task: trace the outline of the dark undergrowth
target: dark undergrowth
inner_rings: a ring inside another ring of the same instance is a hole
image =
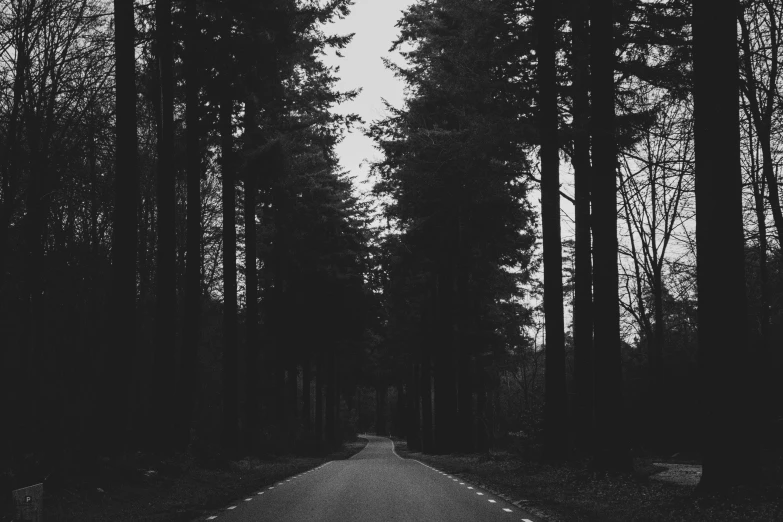
[[[44,483],[44,521],[49,522],[87,521],[102,522],[181,522],[190,521],[208,514],[283,478],[314,468],[326,461],[347,459],[365,447],[366,440],[361,439],[343,444],[339,449],[324,455],[314,456],[289,455],[271,456],[264,459],[248,458],[236,461],[216,459],[206,460],[181,453],[168,460],[154,459],[146,455],[137,455],[130,464],[105,460],[93,473],[59,477],[53,484],[51,479]],[[13,520],[10,491],[3,491],[0,521],[5,522]]]
[[[783,485],[773,479],[756,488],[739,488],[722,495],[696,495],[694,485],[681,485],[663,482],[650,478],[667,468],[653,464],[668,460],[655,458],[634,458],[635,472],[631,474],[603,475],[588,471],[588,460],[552,465],[505,451],[492,451],[487,454],[426,455],[418,452],[409,452],[404,441],[395,440],[397,454],[405,458],[413,458],[486,489],[551,522],[626,522],[630,521],[705,522],[725,520],[749,522],[783,521]]]

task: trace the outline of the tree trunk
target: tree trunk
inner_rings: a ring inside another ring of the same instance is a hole
[[[758,224],[759,243],[758,247],[759,263],[760,311],[759,317],[761,341],[765,352],[769,351],[770,319],[770,308],[768,264],[767,254],[768,246],[766,216],[764,210],[764,204],[763,183],[753,182],[755,210]]]
[[[590,232],[590,158],[588,68],[588,47],[587,6],[582,0],[574,0],[571,5],[573,93],[573,123],[574,131],[572,160],[575,184],[575,274],[573,312],[575,399],[574,403],[577,447],[591,452],[594,424],[593,416],[594,386],[592,285],[591,239]]]
[[[298,419],[298,366],[295,356],[289,356],[286,371],[287,375],[286,384],[286,418],[288,419],[289,433],[292,437],[295,436],[296,426]]]
[[[471,453],[475,450],[474,437],[473,392],[473,378],[472,380],[473,368],[471,362],[471,357],[468,351],[465,340],[461,338],[460,343],[458,386],[458,408],[459,430],[459,451],[466,453]]]
[[[224,301],[223,313],[224,333],[223,374],[223,446],[231,454],[236,454],[238,447],[238,388],[237,379],[238,375],[237,358],[237,293],[235,207],[235,170],[233,154],[233,129],[232,118],[233,112],[232,83],[224,70],[222,81],[219,114],[222,160],[223,250]],[[227,37],[230,28],[225,28]]]
[[[256,232],[256,205],[258,174],[246,160],[245,179],[244,205],[246,297],[246,418],[244,440],[245,448],[252,453],[255,449],[255,443],[259,417],[258,404],[259,383],[258,360],[259,349],[258,328],[258,284]],[[255,133],[255,114],[256,108],[250,95],[245,103],[245,147],[248,157],[252,146]]]
[[[696,0],[694,4],[694,79],[697,224],[696,222],[699,354],[702,375],[701,392],[703,438],[702,443],[703,473],[698,487],[703,490],[719,490],[731,486],[757,482],[760,477],[757,398],[754,376],[756,359],[752,344],[748,342],[747,306],[744,275],[744,241],[742,207],[742,175],[740,157],[738,55],[736,27],[740,3],[735,0],[710,1]]]
[[[323,353],[319,353],[317,357],[316,379],[315,388],[315,438],[320,443],[323,439],[323,393],[326,370],[325,365],[325,358]]]
[[[114,0],[116,66],[116,138],[115,199],[112,250],[112,268],[111,341],[107,340],[104,395],[107,435],[104,439],[105,448],[115,454],[127,448],[129,441],[127,437],[132,362],[136,343],[136,270],[137,248],[137,207],[139,196],[139,182],[137,166],[137,140],[135,62],[135,28],[133,3],[121,0]]]
[[[479,366],[476,372],[477,391],[476,410],[477,423],[476,436],[476,451],[481,452],[487,452],[489,449],[489,439],[487,425],[487,401],[486,378],[483,369]]]
[[[387,435],[387,420],[386,415],[387,393],[387,387],[381,377],[377,377],[378,381],[376,384],[376,435],[381,436]]]
[[[420,386],[419,365],[415,363],[410,364],[409,379],[409,385],[407,397],[408,404],[407,411],[407,423],[406,436],[408,448],[412,451],[418,451],[421,449],[420,416]]]
[[[24,304],[22,316],[22,350],[27,363],[23,375],[28,392],[26,412],[29,417],[28,426],[40,426],[43,416],[40,409],[43,405],[41,394],[40,369],[45,358],[46,330],[45,312],[44,249],[44,240],[47,230],[46,216],[48,199],[44,185],[45,177],[45,152],[42,148],[41,134],[43,125],[39,116],[34,115],[26,119],[30,145],[28,186],[25,201],[26,213],[23,219],[24,257]],[[46,433],[39,428],[34,430],[27,435],[38,449],[42,446]]]
[[[305,355],[303,359],[302,368],[303,379],[302,392],[302,397],[303,401],[302,408],[302,419],[305,433],[309,435],[311,430],[311,382],[312,378],[311,361],[309,356]]]
[[[422,452],[430,454],[435,450],[433,437],[432,384],[432,376],[430,346],[433,335],[428,335],[422,350],[420,375],[421,381],[421,398],[422,426],[421,430]]]
[[[326,443],[330,449],[335,447],[336,443],[336,416],[337,406],[336,401],[337,397],[336,380],[336,370],[334,346],[330,346],[327,354],[326,369],[327,373],[326,378],[326,394],[325,437]]]
[[[435,450],[440,454],[452,453],[456,449],[455,444],[458,430],[457,421],[457,400],[456,377],[453,325],[454,299],[454,289],[453,285],[454,269],[452,260],[446,260],[437,276],[437,283],[435,295],[436,306],[435,321],[436,329],[435,390],[435,405],[434,409],[435,419]]]
[[[592,127],[593,131],[592,152],[593,165],[591,173],[592,227],[594,246],[594,309],[599,311],[594,320],[595,408],[596,431],[595,458],[594,464],[598,469],[624,471],[632,468],[623,419],[621,352],[619,301],[616,178],[617,157],[614,130],[615,106],[613,19],[613,0],[590,0],[591,38]]]
[[[538,57],[537,74],[539,90],[539,126],[540,134],[542,225],[544,277],[544,308],[546,336],[545,355],[544,452],[548,459],[560,460],[567,454],[567,415],[568,411],[565,366],[565,352],[560,215],[558,124],[554,3],[549,0],[536,0],[537,53]]]
[[[280,429],[283,429],[287,416],[286,387],[286,370],[284,365],[282,356],[278,354],[275,358],[275,367],[274,371],[275,379],[275,404],[276,420]]]
[[[156,379],[156,395],[154,401],[154,443],[157,450],[168,454],[174,449],[175,440],[176,340],[176,248],[175,225],[175,171],[173,161],[174,133],[173,94],[174,83],[173,72],[173,46],[171,0],[156,0],[155,6],[156,24],[156,39],[160,80],[160,125],[157,152],[157,193],[156,198],[158,218],[157,224],[156,311],[155,365]]]
[[[406,395],[403,382],[402,380],[398,380],[396,386],[397,395],[396,414],[396,420],[395,427],[397,437],[405,438],[406,436],[407,417],[406,412]]]
[[[98,182],[97,177],[97,155],[96,132],[97,123],[95,121],[93,112],[90,124],[89,165],[90,193],[90,200],[89,209],[90,213],[89,228],[89,240],[90,250],[93,256],[97,256],[99,247],[98,226],[98,210],[99,206],[98,199],[97,186]],[[0,280],[0,287],[2,283]]]
[[[652,287],[654,306],[654,330],[652,342],[653,346],[653,358],[652,362],[653,374],[653,383],[664,383],[663,367],[665,339],[664,335],[665,329],[663,307],[663,293],[662,270],[661,261],[655,260],[656,262],[653,268],[653,283]]]
[[[189,443],[196,381],[196,370],[200,335],[201,313],[201,272],[202,268],[201,247],[202,234],[201,227],[201,196],[200,192],[201,164],[199,101],[198,68],[199,53],[197,46],[197,3],[188,1],[185,5],[185,77],[186,123],[187,215],[185,294],[182,354],[182,379],[181,392],[182,400],[180,426],[178,430],[178,444],[180,449],[186,449]]]

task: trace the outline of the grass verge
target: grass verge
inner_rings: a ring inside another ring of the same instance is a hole
[[[180,455],[168,461],[157,463],[157,470],[130,469],[120,470],[116,467],[91,476],[62,478],[55,487],[44,488],[44,519],[50,522],[86,521],[103,522],[186,522],[203,518],[210,513],[277,481],[313,468],[327,461],[347,459],[362,450],[368,441],[360,439],[356,442],[347,443],[337,450],[326,455],[317,457],[281,456],[264,460],[254,459],[226,462],[218,466],[205,467],[190,456]],[[1,510],[0,521],[13,521],[10,510]]]
[[[406,442],[395,439],[396,452],[403,458],[413,458],[485,489],[550,522],[626,522],[630,521],[707,522],[722,520],[749,522],[783,521],[783,490],[780,485],[768,485],[754,489],[739,489],[726,496],[714,495],[694,496],[694,487],[663,483],[649,478],[664,469],[652,464],[653,459],[635,459],[635,473],[619,475],[600,475],[587,471],[587,462],[552,465],[522,460],[517,455],[493,451],[488,454],[427,455],[408,451]]]

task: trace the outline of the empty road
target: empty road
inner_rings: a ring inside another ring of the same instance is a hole
[[[348,460],[329,462],[315,469],[282,481],[237,501],[219,512],[197,519],[221,522],[316,522],[363,522],[380,521],[462,522],[531,521],[536,522],[540,520],[499,498],[468,483],[414,460],[400,458],[394,451],[393,443],[389,439],[366,435],[369,442],[365,448]]]

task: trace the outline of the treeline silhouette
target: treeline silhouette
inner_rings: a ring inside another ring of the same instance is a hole
[[[369,132],[386,157],[373,165],[386,216],[398,232],[384,237],[388,278],[383,289],[389,312],[386,341],[404,369],[378,377],[383,381],[405,380],[407,396],[398,395],[395,429],[407,435],[409,447],[431,452],[485,451],[491,439],[554,461],[590,454],[595,470],[631,471],[634,455],[700,453],[704,466],[702,490],[758,482],[780,456],[781,390],[774,375],[781,367],[781,240],[769,229],[780,207],[773,149],[779,140],[779,24],[783,10],[773,2],[585,1],[444,0],[413,3],[400,20],[401,36],[393,45],[403,53],[405,66],[388,65],[407,83],[409,95],[403,108],[387,106],[390,116],[374,123]],[[541,249],[534,245],[540,222]],[[534,277],[541,262],[543,279]]]
[[[337,90],[338,71],[324,64],[323,53],[344,50],[352,36],[328,36],[324,25],[349,14],[350,0],[158,0],[148,3],[90,0],[19,0],[0,7],[0,191],[0,309],[4,427],[0,435],[0,471],[10,487],[60,471],[90,471],[104,459],[129,460],[139,450],[166,457],[184,451],[205,460],[291,452],[323,452],[363,430],[406,436],[410,448],[432,453],[475,452],[506,444],[553,461],[589,454],[599,470],[629,471],[633,452],[699,451],[705,489],[757,482],[783,439],[781,427],[781,250],[779,53],[783,8],[773,1],[683,0],[420,0],[401,13],[397,48],[406,64],[387,64],[408,87],[405,103],[364,128],[384,156],[373,164],[373,199],[360,196],[336,157],[335,146],[360,119],[330,110],[358,94]]]
[[[358,373],[342,371],[342,360],[359,361],[366,329],[376,321],[377,300],[366,284],[371,233],[367,203],[360,202],[346,173],[341,171],[333,148],[358,117],[331,113],[330,108],[357,94],[337,91],[335,71],[323,64],[322,53],[345,47],[351,37],[325,35],[323,25],[347,13],[348,2],[218,1],[137,3],[120,0],[112,7],[101,1],[25,1],[3,4],[2,250],[3,425],[2,465],[18,484],[53,469],[92,469],[101,457],[132,456],[137,449],[164,455],[182,451],[227,457],[301,449],[318,452],[339,443],[343,427],[337,419],[339,391],[353,389]]]

